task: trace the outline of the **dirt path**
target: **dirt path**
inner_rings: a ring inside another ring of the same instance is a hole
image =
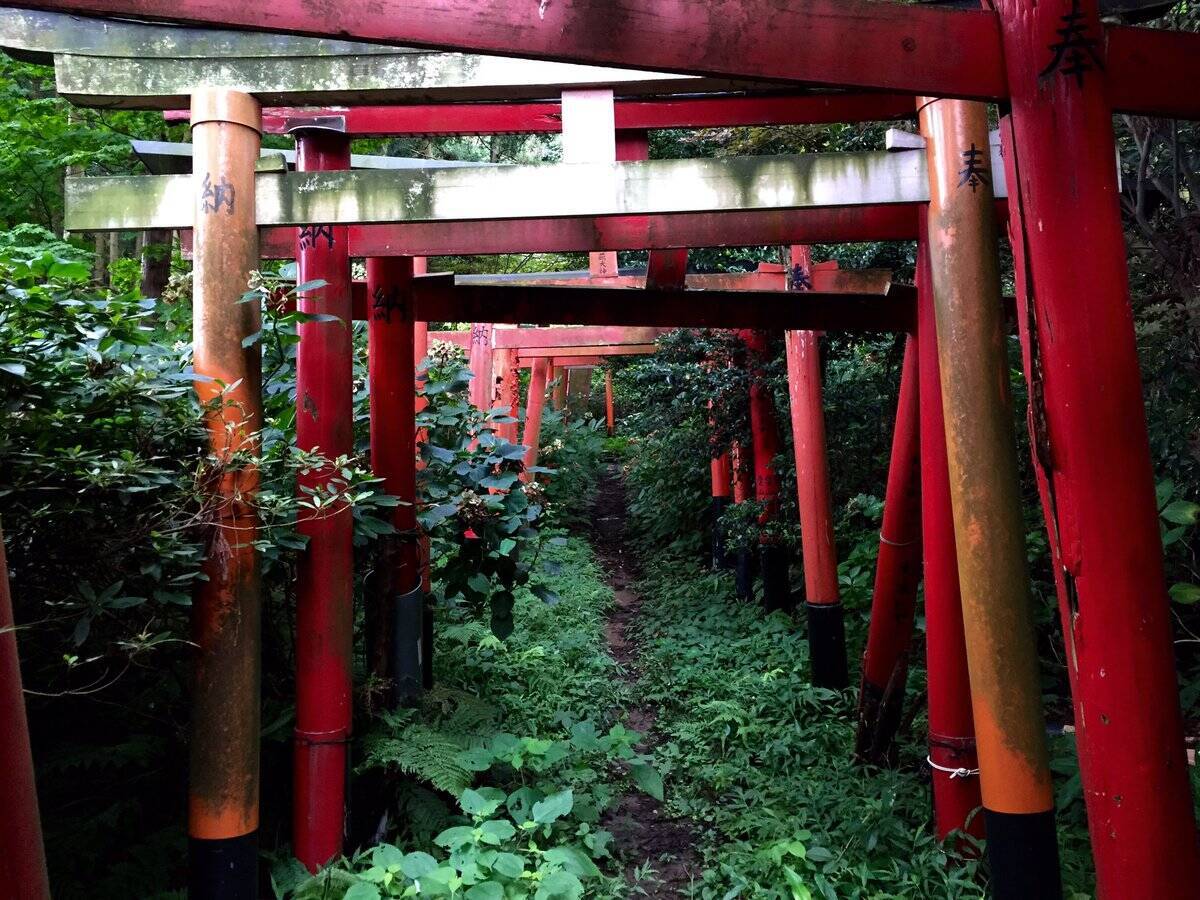
[[[690,823],[669,817],[662,805],[644,793],[636,792],[623,796],[606,815],[604,825],[612,832],[619,854],[626,862],[626,881],[639,886],[639,896],[654,898],[687,898],[702,869],[695,847],[698,836]],[[637,561],[625,542],[625,491],[618,464],[609,464],[603,475],[593,510],[592,543],[615,594],[616,606],[607,623],[606,633],[611,655],[623,666],[626,680],[632,685],[635,702],[628,712],[627,727],[644,734],[638,749],[646,753],[660,741],[655,732],[656,713],[653,707],[637,702],[640,652],[634,637],[634,625],[644,600],[630,588],[636,576]]]

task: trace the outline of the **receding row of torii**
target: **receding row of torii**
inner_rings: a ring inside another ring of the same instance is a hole
[[[319,35],[339,40],[192,30],[5,11],[3,45],[54,60],[60,93],[78,104],[189,111],[195,164],[190,175],[68,180],[67,227],[78,231],[191,229],[195,271],[195,360],[200,398],[212,401],[211,438],[217,458],[255,446],[259,360],[241,342],[257,331],[259,311],[236,301],[260,258],[297,257],[300,280],[328,283],[301,308],[351,319],[356,298],[347,260],[366,257],[374,466],[397,497],[414,497],[412,361],[417,321],[745,328],[753,367],[766,329],[788,330],[790,405],[797,436],[809,627],[816,674],[835,656],[841,620],[828,509],[816,331],[871,330],[908,332],[864,681],[860,753],[885,756],[923,562],[929,685],[930,753],[939,830],[962,826],[981,798],[997,897],[1060,897],[1053,806],[1025,564],[996,247],[998,221],[1007,223],[1016,261],[1017,319],[1029,385],[1031,434],[1066,635],[1081,766],[1100,896],[1192,897],[1200,875],[1113,165],[1112,110],[1200,118],[1198,36],[1101,23],[1097,0],[1002,0],[979,12],[849,0],[743,1],[711,5],[690,0],[623,0],[618,9],[578,0],[527,6],[498,0],[352,0],[338,6],[281,0],[265,10],[227,0],[63,0],[23,6]],[[190,819],[195,896],[252,897],[257,805],[257,606],[253,470],[226,471],[220,548],[196,603],[198,634]],[[350,517],[302,523],[310,538],[298,590],[295,852],[312,866],[340,853],[349,716]],[[679,290],[687,247],[918,240],[918,291]],[[645,128],[886,120],[918,113],[924,146],[906,151],[708,160],[648,160]],[[564,165],[351,169],[350,136],[551,131],[564,131]],[[651,250],[645,286],[479,283],[414,273],[414,257],[460,253],[589,251],[594,276],[615,272],[615,250]],[[298,442],[333,455],[350,451],[349,331],[303,324],[297,362]],[[762,390],[751,393],[755,494],[771,506],[770,402]],[[296,171],[258,159],[265,132],[296,135]],[[399,550],[394,595],[411,595],[419,567],[415,544]],[[13,834],[28,833],[29,781],[13,775]],[[988,133],[986,101],[1002,104],[998,147]],[[734,495],[750,491],[745,464],[732,466]],[[718,496],[727,471],[719,458],[713,467]],[[492,51],[552,61],[469,56]]]

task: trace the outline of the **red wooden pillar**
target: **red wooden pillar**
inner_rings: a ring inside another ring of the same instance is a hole
[[[908,668],[908,652],[913,628],[917,587],[920,577],[921,542],[920,522],[918,342],[912,334],[906,343],[886,489],[885,502],[867,642],[863,663],[856,750],[860,758],[880,765],[892,761],[894,736],[900,720]]]
[[[195,391],[205,413],[210,454],[220,466],[205,486],[208,507],[215,512],[203,567],[205,579],[196,586],[191,626],[194,654],[188,814],[189,852],[189,896],[194,900],[250,900],[258,896],[258,862],[261,659],[261,584],[256,542],[260,536],[256,496],[261,478],[256,466],[237,461],[259,456],[263,423],[261,385],[261,345],[252,338],[262,330],[259,304],[242,302],[250,272],[258,266],[258,237],[255,222],[255,166],[259,158],[261,110],[255,98],[235,90],[199,89],[192,96],[194,238],[193,309]]]
[[[0,811],[4,824],[0,831],[0,877],[14,900],[49,900],[50,896],[19,660],[3,537],[0,532],[0,774]]]
[[[426,691],[433,687],[433,671],[432,667],[434,630],[433,626],[434,614],[431,572],[431,541],[427,534],[421,533],[418,542],[418,551],[422,590],[425,596],[421,653],[423,686]],[[428,322],[419,321],[414,323],[414,361],[417,385],[423,381],[424,373],[420,365],[428,355]],[[421,275],[427,272],[427,259],[423,257],[413,257],[413,275]],[[415,411],[417,415],[429,405],[424,396],[416,396]],[[420,431],[415,435],[418,444],[424,441],[425,435]],[[422,465],[419,456],[416,463],[418,472]]]
[[[732,489],[732,476],[731,453],[727,450],[711,459],[711,488],[712,566],[715,570],[729,568],[730,561],[726,550],[724,536],[721,524],[721,518],[730,502]]]
[[[760,539],[759,558],[763,592],[763,604],[766,611],[789,610],[793,605],[789,579],[789,555],[786,547],[778,538],[767,535],[766,526],[778,520],[780,485],[774,462],[780,451],[779,431],[772,397],[763,372],[769,347],[769,333],[761,330],[742,330],[741,336],[747,348],[751,373],[750,396],[750,421],[753,443],[755,498],[763,507],[758,524],[763,531]]]
[[[552,370],[552,376],[553,386],[551,400],[551,405],[554,410],[561,412],[565,411],[567,396],[567,369],[559,366],[554,366]]]
[[[412,287],[413,259],[408,257],[368,258],[366,265],[368,293],[372,300],[368,328],[371,460],[374,473],[383,479],[383,489],[401,502],[393,510],[392,523],[398,533],[383,538],[375,582],[375,651],[372,655],[378,673],[390,677],[397,702],[412,702],[419,696],[422,685],[422,646],[424,595],[421,585],[420,558],[416,514],[415,395],[408,362],[415,357]]]
[[[943,840],[953,831],[963,831],[978,838],[984,836],[984,816],[975,813],[982,806],[962,614],[953,519],[950,494],[936,328],[927,241],[927,220],[921,216],[917,263],[920,407],[921,527],[924,564],[929,742],[936,834]]]
[[[809,331],[787,331],[785,335],[791,420],[793,437],[806,592],[806,608],[809,632],[811,677],[815,685],[840,689],[849,682],[845,642],[844,618],[837,578],[837,563],[827,457],[819,341],[817,333]],[[811,253],[807,246],[794,246],[791,251],[791,270],[788,280],[790,289],[800,291],[811,290]]]
[[[351,675],[353,627],[353,521],[349,508],[336,504],[319,512],[302,511],[298,529],[309,541],[300,561],[297,586],[296,635],[297,694],[293,812],[294,853],[313,872],[341,853],[346,810],[347,750],[352,721]],[[329,459],[353,453],[351,286],[346,227],[315,225],[299,229],[297,255],[299,282],[323,280],[327,286],[301,294],[300,311],[336,316],[340,321],[301,323],[297,360],[297,445],[303,450],[316,450]],[[297,136],[297,170],[306,171],[349,169],[350,144],[346,135],[310,130]],[[300,487],[326,491],[336,484],[337,470],[327,467],[301,474]]]
[[[615,433],[615,412],[613,388],[613,374],[611,368],[605,368],[605,402],[607,433],[611,438]]]
[[[491,409],[493,393],[493,325],[489,323],[475,323],[471,325],[469,352],[469,365],[472,376],[469,394],[471,404],[485,413]]]
[[[524,461],[526,468],[536,466],[540,447],[540,427],[546,399],[547,377],[551,368],[551,359],[543,357],[539,357],[534,360],[531,370],[526,407],[525,430],[521,442],[527,449]],[[538,480],[532,476],[528,476],[526,480]]]
[[[1107,900],[1134,896],[1176,898],[1194,895],[1200,876],[1194,815],[1184,745],[1153,478],[1127,280],[1126,249],[1119,212],[1112,121],[1097,0],[1051,0],[1037,4],[1000,0],[999,11],[1012,103],[1007,158],[1021,326],[1029,385],[1031,432],[1055,570],[1076,714],[1077,739],[1100,898]]]
[[[753,445],[747,445],[738,439],[731,442],[731,456],[733,501],[735,505],[743,503],[753,498],[755,490],[754,485]],[[756,567],[755,553],[750,549],[740,549],[737,554],[735,562],[735,584],[736,594],[739,599],[748,600],[753,598]]]
[[[495,361],[497,393],[493,406],[503,406],[514,422],[497,425],[498,436],[511,443],[516,443],[518,439],[518,420],[520,409],[520,375],[518,349],[500,349],[495,352]]]

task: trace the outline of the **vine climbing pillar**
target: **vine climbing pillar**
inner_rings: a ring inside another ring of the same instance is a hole
[[[517,349],[505,349],[495,350],[495,360],[497,396],[492,406],[504,407],[508,416],[515,421],[508,423],[497,425],[497,432],[500,437],[511,443],[516,443],[518,439],[520,400],[519,393],[520,381],[519,358]]]
[[[611,367],[605,367],[605,406],[607,433],[611,438],[615,433],[615,413],[613,383],[613,373]]]
[[[755,499],[763,506],[758,521],[760,531],[759,556],[764,608],[768,612],[791,609],[793,605],[789,579],[789,556],[787,548],[779,536],[770,534],[770,526],[779,519],[780,485],[774,462],[780,451],[779,431],[770,386],[766,383],[764,369],[769,348],[769,333],[761,330],[742,330],[741,336],[747,348],[751,378],[750,389],[750,421],[753,443]]]
[[[827,458],[819,336],[813,331],[786,331],[785,338],[791,422],[795,459],[809,638],[811,679],[816,686],[843,689],[848,681],[844,620],[837,578],[837,562]],[[806,245],[791,248],[791,268],[788,278],[789,290],[811,291],[811,251]]]
[[[943,840],[953,831],[961,831],[981,839],[984,834],[984,816],[975,814],[981,805],[978,762],[974,732],[946,452],[946,444],[935,315],[929,260],[926,215],[922,215],[919,230],[917,264],[920,406],[921,532],[924,566],[928,712],[929,729],[928,743],[937,838]]]
[[[353,628],[353,521],[350,509],[335,496],[340,482],[336,466],[326,465],[299,475],[301,491],[317,491],[326,501],[317,509],[302,509],[298,528],[309,541],[298,566],[296,622],[297,683],[293,812],[293,847],[296,857],[313,872],[342,852],[352,714],[351,679]],[[351,282],[346,227],[315,224],[298,229],[297,248],[298,282],[324,281],[326,285],[300,293],[300,311],[323,319],[300,323],[297,356],[297,444],[302,451],[318,452],[329,461],[353,453]],[[350,167],[350,141],[344,134],[316,129],[297,133],[297,170],[302,171],[342,170]]]
[[[551,406],[555,411],[562,412],[565,410],[567,397],[567,371],[564,367],[554,366],[552,370],[552,378],[553,384],[551,400]]]
[[[860,691],[856,751],[860,759],[878,765],[894,763],[894,738],[901,720],[921,563],[919,455],[919,429],[918,340],[910,334],[906,342],[886,487],[884,509]]]
[[[524,460],[526,468],[536,466],[540,447],[540,428],[546,399],[547,377],[551,368],[551,359],[544,357],[539,357],[534,360],[531,370],[526,407],[525,428],[521,443],[527,448]],[[535,476],[527,475],[525,480],[537,480]]]
[[[195,391],[204,410],[212,467],[205,484],[206,505],[213,515],[201,581],[194,597],[192,639],[195,644],[189,798],[189,896],[194,900],[252,900],[258,896],[258,864],[261,644],[261,594],[259,561],[255,546],[260,527],[255,502],[261,479],[257,467],[237,460],[260,456],[262,426],[261,347],[254,339],[262,327],[259,304],[242,302],[251,272],[258,267],[258,238],[255,220],[255,168],[261,144],[261,110],[255,98],[237,91],[213,88],[197,90],[191,104],[194,209],[193,290]]]
[[[731,444],[732,491],[734,506],[740,505],[752,499],[754,495],[753,447],[740,440],[734,440]],[[753,599],[756,567],[755,553],[749,548],[738,549],[735,560],[735,588],[737,599],[748,600]]]
[[[1120,220],[1112,118],[1097,0],[1050,0],[1036,4],[999,0],[998,8],[1011,98],[1011,121],[1006,123],[1012,232],[1034,454],[1047,522],[1074,699],[1078,749],[1100,899],[1136,896],[1179,898],[1193,894],[1200,877],[1196,831],[1184,744],[1153,477],[1130,302],[1125,243]]]
[[[400,501],[391,514],[395,534],[382,536],[371,598],[373,610],[372,651],[373,672],[390,680],[395,702],[414,703],[422,690],[422,647],[424,596],[421,583],[419,537],[416,517],[415,394],[408,363],[416,356],[412,290],[413,264],[412,257],[379,257],[366,260],[367,289],[371,302],[368,325],[371,463],[375,475],[383,479],[383,490]]]
[[[14,900],[50,900],[50,894],[20,667],[17,640],[2,533],[0,533],[0,773],[0,813],[5,825],[0,831],[0,876]]]
[[[922,103],[919,121],[926,140],[931,199],[928,214],[928,238],[946,432],[948,468],[983,805],[994,896],[999,900],[1057,900],[1061,893],[1052,786],[1048,760],[1019,488],[1002,305],[986,106],[977,103],[933,99]]]

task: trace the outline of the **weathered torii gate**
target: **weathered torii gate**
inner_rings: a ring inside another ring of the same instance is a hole
[[[569,58],[580,61],[1011,101],[1007,163],[1019,193],[1013,214],[1023,333],[1043,489],[1068,639],[1081,758],[1102,896],[1184,896],[1197,879],[1197,859],[1177,702],[1144,703],[1143,697],[1166,698],[1175,689],[1158,536],[1112,168],[1112,107],[1162,115],[1196,116],[1200,102],[1189,88],[1200,60],[1195,36],[1099,25],[1094,0],[1057,0],[1028,8],[1017,0],[1001,0],[995,13],[814,0],[783,10],[743,0],[741,26],[731,34],[726,9],[681,0],[625,2],[619,23],[608,10],[598,23],[581,0],[552,4],[538,21],[498,0],[459,4],[406,2],[407,16],[380,14],[380,3],[353,3],[317,13],[299,1],[275,4],[270,11],[253,11],[226,0],[81,0],[27,5],[287,29],[317,34],[331,30],[365,39]],[[1006,786],[1007,767],[980,760],[993,859],[1024,853],[1027,872],[1048,861],[1041,793],[1014,800]],[[1003,714],[992,702],[1010,695],[1000,683],[997,694],[975,694],[976,723]],[[1010,868],[996,867],[998,893],[1015,894]],[[978,643],[971,653],[972,681],[988,672]],[[949,154],[956,179],[968,148]],[[1083,240],[1093,249],[1085,264],[1072,251]],[[794,35],[804,33],[808,52],[796,55]],[[987,747],[997,747],[1008,734],[989,733]],[[1114,507],[1124,511],[1119,528],[1107,514]],[[1086,316],[1075,306],[1075,296],[1088,297]],[[1031,770],[1041,766],[1027,744]]]

